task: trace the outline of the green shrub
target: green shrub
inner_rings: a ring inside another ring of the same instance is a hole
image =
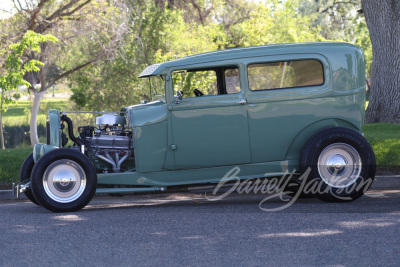
[[[21,94],[19,93],[15,93],[14,92],[13,97],[15,100],[19,100],[21,98]]]
[[[0,150],[0,185],[8,185],[14,182],[19,182],[19,174],[20,168],[22,164],[25,159],[32,151],[32,147],[27,147],[25,148]]]

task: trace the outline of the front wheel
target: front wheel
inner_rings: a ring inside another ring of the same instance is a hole
[[[30,181],[32,170],[35,164],[34,161],[33,157],[33,153],[32,153],[28,155],[21,166],[20,170],[20,174],[19,179],[20,183],[25,182],[29,179]],[[37,205],[39,205],[39,204],[35,198],[30,188],[28,188],[24,193],[29,200],[33,203]]]
[[[357,132],[346,128],[337,127],[324,130],[314,135],[306,144],[301,152],[300,161],[300,173],[305,176],[308,172],[308,177],[302,179],[307,179],[303,190],[310,192],[316,197],[322,200],[332,202],[343,202],[355,200],[363,195],[373,182],[375,175],[375,156],[371,147],[365,138]]]
[[[32,171],[31,184],[32,191],[35,197],[40,204],[47,209],[56,212],[68,212],[80,210],[89,203],[95,193],[97,182],[97,176],[95,168],[88,158],[77,151],[69,149],[56,149],[46,154],[39,159]]]

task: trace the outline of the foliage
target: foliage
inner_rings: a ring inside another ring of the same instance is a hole
[[[137,103],[142,99],[149,99],[148,81],[136,78],[144,68],[151,64],[167,61],[194,54],[228,48],[289,42],[321,41],[325,39],[319,33],[319,28],[313,26],[310,17],[295,15],[299,2],[286,1],[280,4],[268,5],[250,3],[242,0],[194,1],[199,18],[191,7],[184,7],[178,0],[172,7],[169,2],[163,6],[152,1],[142,1],[141,7],[134,0],[130,0],[131,6],[136,6],[136,11],[131,13],[130,21],[133,25],[125,39],[124,54],[111,61],[107,61],[92,66],[69,77],[70,85],[73,95],[71,99],[81,108],[87,110],[118,110],[123,106]],[[188,20],[188,12],[193,17]]]
[[[31,86],[24,78],[25,73],[39,71],[39,67],[43,66],[44,64],[38,60],[32,59],[23,63],[22,59],[21,59],[24,54],[28,54],[32,52],[41,53],[40,44],[47,41],[56,42],[57,38],[51,35],[43,35],[37,34],[32,31],[27,31],[21,40],[22,41],[10,45],[9,48],[11,51],[7,56],[5,64],[5,71],[6,73],[0,76],[0,87],[2,91],[2,99],[3,103],[2,110],[5,112],[6,105],[16,102],[10,97],[5,95],[4,92],[14,90],[18,90],[20,86]]]
[[[364,18],[359,18],[355,24],[354,27],[354,35],[355,37],[352,42],[362,48],[364,52],[366,61],[366,68],[367,74],[370,78],[371,76],[372,65],[373,55],[372,50],[372,46],[367,25]]]
[[[9,125],[5,125],[4,128],[5,146],[7,149],[12,148],[19,148],[28,147],[33,148],[30,144],[29,131],[29,124],[16,125],[14,124],[13,126]],[[45,142],[46,142],[46,134],[45,123],[43,123],[38,125],[38,134],[41,139]]]
[[[29,118],[32,107],[31,100],[19,100],[17,105],[11,104],[13,105],[8,106],[8,109],[3,118],[3,120],[5,127],[10,126],[16,126],[21,127],[25,125],[29,125]],[[38,115],[38,127],[40,127],[40,124],[45,125],[47,113],[49,109],[57,109],[63,111],[67,111],[71,110],[70,105],[72,104],[65,100],[56,99],[58,100],[48,99],[50,100],[42,100],[41,111]]]
[[[168,51],[187,50],[183,52],[178,51],[179,56],[190,54],[189,49],[194,48],[198,51],[204,51],[215,48],[208,46],[208,39],[201,40],[202,36],[197,35],[198,30],[194,29],[193,32],[185,23],[183,19],[183,12],[176,9],[161,9],[152,2],[146,1],[137,12],[131,12],[130,22],[134,25],[130,29],[130,33],[126,36],[124,41],[126,45],[122,54],[112,61],[106,61],[101,64],[95,64],[86,69],[72,75],[69,79],[71,89],[73,93],[72,99],[80,108],[88,110],[118,110],[123,106],[138,103],[140,99],[144,99],[149,100],[149,88],[147,79],[137,79],[138,76],[145,67],[160,60],[160,55]],[[172,56],[173,52],[167,54]]]
[[[21,94],[19,93],[14,93],[12,97],[16,100],[19,100],[21,98]]]
[[[348,42],[360,46],[363,50],[366,57],[366,64],[367,72],[369,73],[371,69],[372,59],[372,48],[366,23],[361,10],[361,0],[350,0],[346,1],[334,0],[304,0],[299,2],[299,11],[302,15],[311,17],[313,20],[313,25],[319,27],[320,33],[325,39]]]
[[[52,86],[74,72],[86,67],[103,58],[112,60],[123,45],[122,39],[127,31],[128,26],[126,19],[128,10],[123,1],[118,0],[111,2],[107,0],[62,0],[58,1],[48,0],[26,0],[22,6],[20,1],[14,1],[18,13],[10,19],[2,20],[0,24],[0,44],[2,48],[9,39],[18,40],[28,29],[40,34],[52,33],[58,36],[62,41],[55,45],[48,42],[42,44],[40,54],[33,51],[22,58],[24,62],[33,59],[48,63],[38,70],[29,72],[23,78],[31,84],[28,88],[33,94],[33,105],[30,122],[30,137],[33,144],[38,142],[37,129],[37,117],[42,97]],[[9,30],[9,27],[15,27],[15,32]]]
[[[14,182],[19,182],[19,174],[21,166],[26,157],[33,151],[31,147],[26,148],[12,149],[0,150],[0,185],[9,185]]]
[[[69,16],[60,15],[57,11],[65,6],[66,1],[53,2],[48,0],[43,0],[44,4],[40,11],[44,17],[59,14],[57,23],[47,29],[42,27],[46,22],[40,18],[35,26],[51,32],[55,31],[62,36],[62,46],[48,47],[48,62],[46,72],[46,81],[47,85],[61,76],[66,77],[73,94],[71,98],[81,110],[118,110],[123,106],[137,103],[142,99],[149,99],[148,81],[137,78],[141,71],[151,64],[167,61],[194,54],[230,48],[279,43],[306,42],[333,40],[340,40],[354,43],[362,47],[366,54],[368,64],[372,59],[369,37],[364,18],[358,15],[357,11],[360,7],[359,0],[342,1],[334,0],[296,0],[292,1],[272,0],[261,2],[241,0],[192,0],[188,2],[183,0],[170,1],[166,0],[127,0],[123,2],[129,10],[122,8],[121,0],[111,4],[105,0],[94,0],[87,3],[82,0],[76,2],[83,6]],[[63,76],[66,70],[74,69],[77,64],[83,65],[97,57],[97,63],[92,63],[67,76]],[[25,12],[20,12],[12,18],[15,24],[19,20],[25,21],[29,15]],[[117,28],[125,29],[125,34],[118,34]]]
[[[29,72],[37,72],[45,64],[35,59],[30,59],[27,61],[23,62],[21,58],[25,55],[35,52],[40,54],[41,50],[40,45],[45,42],[56,42],[57,38],[51,35],[41,35],[31,31],[27,31],[22,38],[21,41],[10,45],[8,49],[12,51],[7,55],[5,63],[5,74],[0,75],[0,87],[1,91],[0,100],[0,135],[2,141],[1,148],[5,149],[3,129],[3,112],[5,112],[8,105],[15,102],[11,97],[5,94],[5,91],[18,90],[20,85],[28,87],[32,85],[24,79],[24,75]]]
[[[194,97],[195,95],[193,91],[195,89],[199,89],[203,93],[207,95],[217,95],[218,91],[216,83],[217,81],[217,77],[216,72],[212,70],[208,70],[191,72],[184,70],[186,71],[181,71],[173,73],[172,78],[173,78],[173,82],[175,94],[178,90],[182,92],[184,97]]]
[[[29,120],[32,107],[31,101],[27,100],[19,100],[17,104],[12,104],[8,106],[8,111],[3,115],[4,132],[4,136],[5,148],[11,148],[29,146]],[[63,111],[67,111],[71,110],[69,101],[63,100],[50,98],[50,99],[42,101],[41,111],[38,116],[38,132],[39,140],[45,142],[46,134],[45,129],[47,113],[49,109],[55,109]]]
[[[298,1],[284,1],[286,2],[272,6],[260,4],[250,13],[250,18],[231,27],[232,37],[228,42],[228,47],[239,47],[270,44],[281,43],[311,42],[316,41],[322,41],[326,40],[319,34],[320,28],[313,25],[311,17],[305,16],[295,15],[298,8]]]

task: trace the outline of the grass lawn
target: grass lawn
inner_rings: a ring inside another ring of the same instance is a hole
[[[30,118],[30,114],[32,107],[32,101],[28,100],[21,100],[17,101],[18,105],[10,105],[7,111],[3,116],[3,124],[6,126],[10,126],[29,125]],[[63,100],[59,99],[57,100],[50,99],[41,101],[41,108],[47,109],[45,112],[39,110],[38,119],[38,124],[42,124],[45,125],[46,121],[47,111],[49,109],[55,109],[64,110],[68,105],[68,100]]]
[[[0,187],[5,184],[8,185],[19,180],[19,170],[23,161],[32,151],[32,147],[29,147],[13,149],[0,150]],[[10,105],[6,113],[3,114],[3,122],[4,126],[14,126],[29,125],[30,118],[30,114],[32,107],[32,101],[28,100],[19,100],[17,105]],[[41,101],[41,109],[45,109],[47,114],[47,109],[54,109],[65,110],[69,104],[67,99],[59,99],[49,98]],[[47,116],[43,111],[39,111],[38,118],[38,125],[41,124],[45,125]]]
[[[22,164],[25,159],[32,151],[32,147],[28,147],[26,148],[11,149],[1,150],[0,148],[0,190],[2,185],[8,185],[14,182],[19,182],[19,171]],[[9,185],[7,189],[12,189]]]
[[[388,172],[396,172],[400,175],[400,125],[396,124],[379,123],[375,124],[370,124],[364,125],[363,130],[365,137],[370,143],[375,153],[378,170],[383,173]]]

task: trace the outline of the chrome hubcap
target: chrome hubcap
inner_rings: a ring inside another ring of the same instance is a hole
[[[333,187],[340,188],[348,187],[354,183],[359,176],[361,172],[362,165],[360,156],[356,149],[349,145],[344,143],[334,143],[325,148],[321,153],[318,159],[318,171],[320,175],[324,182]]]
[[[62,203],[68,203],[73,201],[77,199],[81,196],[84,191],[86,187],[86,178],[85,173],[81,166],[74,161],[66,159],[61,159],[63,160],[58,160],[49,165],[45,172],[43,182],[44,189],[47,195],[53,200]]]

